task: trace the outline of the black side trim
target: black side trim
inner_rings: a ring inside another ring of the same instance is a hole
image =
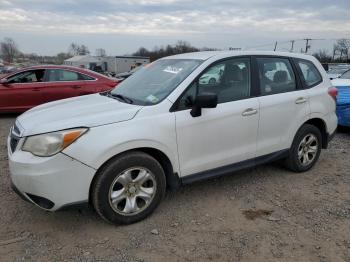
[[[88,200],[84,201],[76,202],[64,205],[55,211],[64,211],[68,210],[83,209],[88,209],[90,207],[89,204]]]
[[[178,173],[170,173],[173,174],[166,177],[167,178],[167,182],[168,186],[171,191],[177,191],[181,186],[181,181],[179,177]]]
[[[330,141],[333,140],[334,137],[336,133],[336,131],[335,131],[331,134],[327,133],[322,145],[323,150],[324,149],[327,149]]]
[[[266,163],[278,160],[288,156],[289,149],[285,149],[277,152],[262,156],[248,160],[233,164],[201,172],[186,176],[181,178],[182,184],[188,184],[199,181],[217,177],[230,174],[234,172],[252,167]]]

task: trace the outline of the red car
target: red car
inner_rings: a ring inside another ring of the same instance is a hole
[[[118,84],[118,80],[115,80],[89,70],[68,66],[37,66],[33,67],[28,67],[7,75],[0,79],[0,112],[23,112],[35,106],[48,102],[61,99],[83,95],[101,92],[109,90],[113,88]]]

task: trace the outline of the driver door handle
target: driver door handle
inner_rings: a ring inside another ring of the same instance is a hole
[[[300,97],[296,99],[295,103],[298,104],[302,104],[307,102],[307,99],[303,97]]]
[[[81,86],[75,85],[71,87],[74,89],[78,89],[82,87]]]
[[[250,108],[246,109],[246,110],[242,112],[242,116],[249,116],[257,114],[258,111],[257,110],[252,108]]]

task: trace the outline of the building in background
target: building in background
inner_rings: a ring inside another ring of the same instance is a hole
[[[135,56],[117,56],[113,57],[111,56],[107,56],[109,57],[104,57],[104,61],[108,62],[107,63],[107,71],[114,74],[122,73],[127,72],[137,67],[142,65],[147,64],[151,61],[149,57]]]
[[[133,69],[138,66],[146,64],[150,62],[150,57],[130,56],[111,56],[99,57],[87,55],[83,56],[75,56],[64,61],[64,64],[67,65],[93,70],[99,72],[107,72],[114,75],[120,73],[127,72]]]
[[[79,55],[65,60],[63,64],[67,65],[94,70],[97,66],[102,67],[103,71],[105,71],[107,70],[107,66],[103,59],[105,58],[103,57],[98,57],[87,55]]]

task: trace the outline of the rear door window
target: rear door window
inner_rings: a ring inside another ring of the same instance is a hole
[[[287,92],[296,91],[297,87],[295,75],[290,62],[289,59],[276,57],[267,58],[257,58],[259,73],[260,89],[261,95],[269,95]]]
[[[296,59],[297,66],[298,66],[301,72],[302,76],[302,78],[306,87],[312,87],[322,82],[322,77],[318,70],[312,62],[310,61],[298,59]]]

